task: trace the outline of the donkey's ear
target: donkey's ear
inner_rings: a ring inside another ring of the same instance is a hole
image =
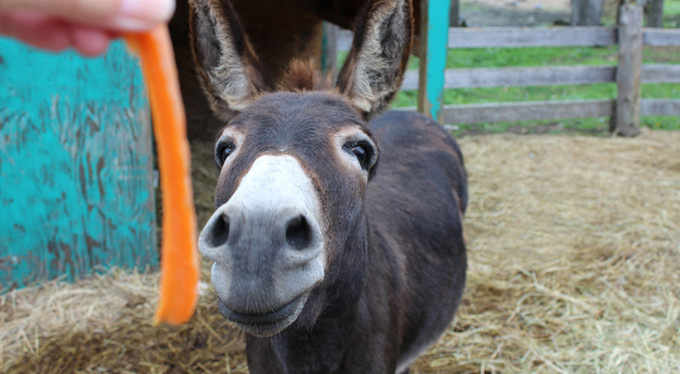
[[[347,59],[338,76],[337,85],[341,92],[349,97],[355,108],[367,119],[383,110],[389,103],[395,94],[399,90],[410,52],[413,28],[412,0],[378,0],[368,2],[368,6],[363,9],[356,23],[353,43]]]
[[[213,112],[223,119],[228,119],[232,113],[230,111],[242,111],[258,93],[264,90],[263,80],[259,72],[259,62],[251,44],[248,40],[229,0],[189,0],[190,12],[189,16],[191,45],[195,64],[201,84]]]

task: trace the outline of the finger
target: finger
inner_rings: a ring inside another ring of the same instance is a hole
[[[70,46],[70,38],[67,28],[64,23],[56,19],[46,16],[19,12],[8,14],[0,14],[0,34],[11,36],[33,46],[51,51],[60,51]]]
[[[112,35],[105,31],[90,26],[72,25],[69,28],[69,34],[72,45],[80,54],[91,57],[99,55],[105,52],[109,43],[112,39]]]
[[[76,23],[122,30],[144,30],[152,27],[161,22],[167,22],[174,12],[175,0],[39,0],[0,0],[0,13],[23,11],[39,12],[72,21]]]

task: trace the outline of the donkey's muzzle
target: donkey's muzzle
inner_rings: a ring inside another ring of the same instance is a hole
[[[286,155],[264,155],[256,159],[228,201],[217,208],[199,236],[199,249],[203,255],[215,262],[212,268],[212,281],[221,302],[220,309],[223,314],[254,335],[272,334],[286,327],[298,317],[311,290],[323,280],[325,264],[324,241],[322,233],[320,203],[310,179],[297,159]]]
[[[220,300],[220,310],[222,314],[250,333],[260,336],[278,332],[294,322],[312,288],[324,278],[323,245],[320,228],[315,217],[301,208],[288,205],[273,207],[252,206],[231,201],[216,210],[199,236],[199,248],[202,254],[215,262],[212,268],[212,281]]]

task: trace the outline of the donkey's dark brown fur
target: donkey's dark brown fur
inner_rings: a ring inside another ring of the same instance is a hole
[[[316,69],[312,60],[305,61],[297,60],[293,60],[290,65],[285,71],[281,79],[277,84],[276,91],[283,92],[319,91],[331,91],[336,90],[330,76],[322,77]]]
[[[256,56],[248,57],[247,41],[228,2],[216,0],[192,0],[192,36],[199,78],[216,111],[235,110],[239,113],[224,127],[216,146],[216,161],[221,170],[216,193],[216,210],[199,237],[199,249],[214,262],[212,275],[220,312],[246,331],[248,363],[251,373],[402,373],[448,327],[460,301],[465,281],[466,257],[461,225],[467,204],[467,186],[462,154],[453,138],[438,124],[417,113],[391,111],[366,123],[386,106],[399,87],[408,55],[412,30],[411,5],[407,0],[371,0],[358,20],[353,47],[334,88],[314,72],[310,64],[295,62],[274,91],[258,85]]]

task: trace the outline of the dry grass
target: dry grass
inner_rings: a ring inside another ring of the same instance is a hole
[[[114,373],[163,373],[218,372],[247,373],[242,335],[229,327],[217,311],[213,297],[204,297],[196,315],[189,324],[178,327],[165,326],[155,327],[150,324],[157,298],[158,274],[141,274],[114,270],[106,275],[68,285],[53,281],[43,286],[10,293],[0,298],[0,320],[3,324],[0,330],[0,373],[73,373],[77,372]]]
[[[417,364],[418,372],[605,372],[666,373],[680,370],[680,133],[648,132],[634,140],[573,137],[520,137],[508,135],[468,138],[462,142],[470,176],[471,203],[466,221],[470,265],[467,288],[456,326]]]
[[[646,372],[661,373],[680,371],[680,132],[646,132],[636,140],[557,136],[484,136],[461,139],[470,177],[471,200],[466,222],[469,256],[468,284],[456,322],[427,354],[415,363],[413,373],[531,372],[586,373]],[[184,372],[246,372],[243,338],[226,324],[217,312],[211,290],[203,297],[197,314],[187,326],[154,328],[149,324],[156,299],[157,274],[133,274],[117,271],[72,285],[55,282],[0,296],[0,372],[132,372],[155,373]],[[212,206],[208,192],[197,204],[203,221]],[[215,178],[210,166],[194,170],[207,182]],[[199,158],[209,157],[210,151],[200,152]]]

